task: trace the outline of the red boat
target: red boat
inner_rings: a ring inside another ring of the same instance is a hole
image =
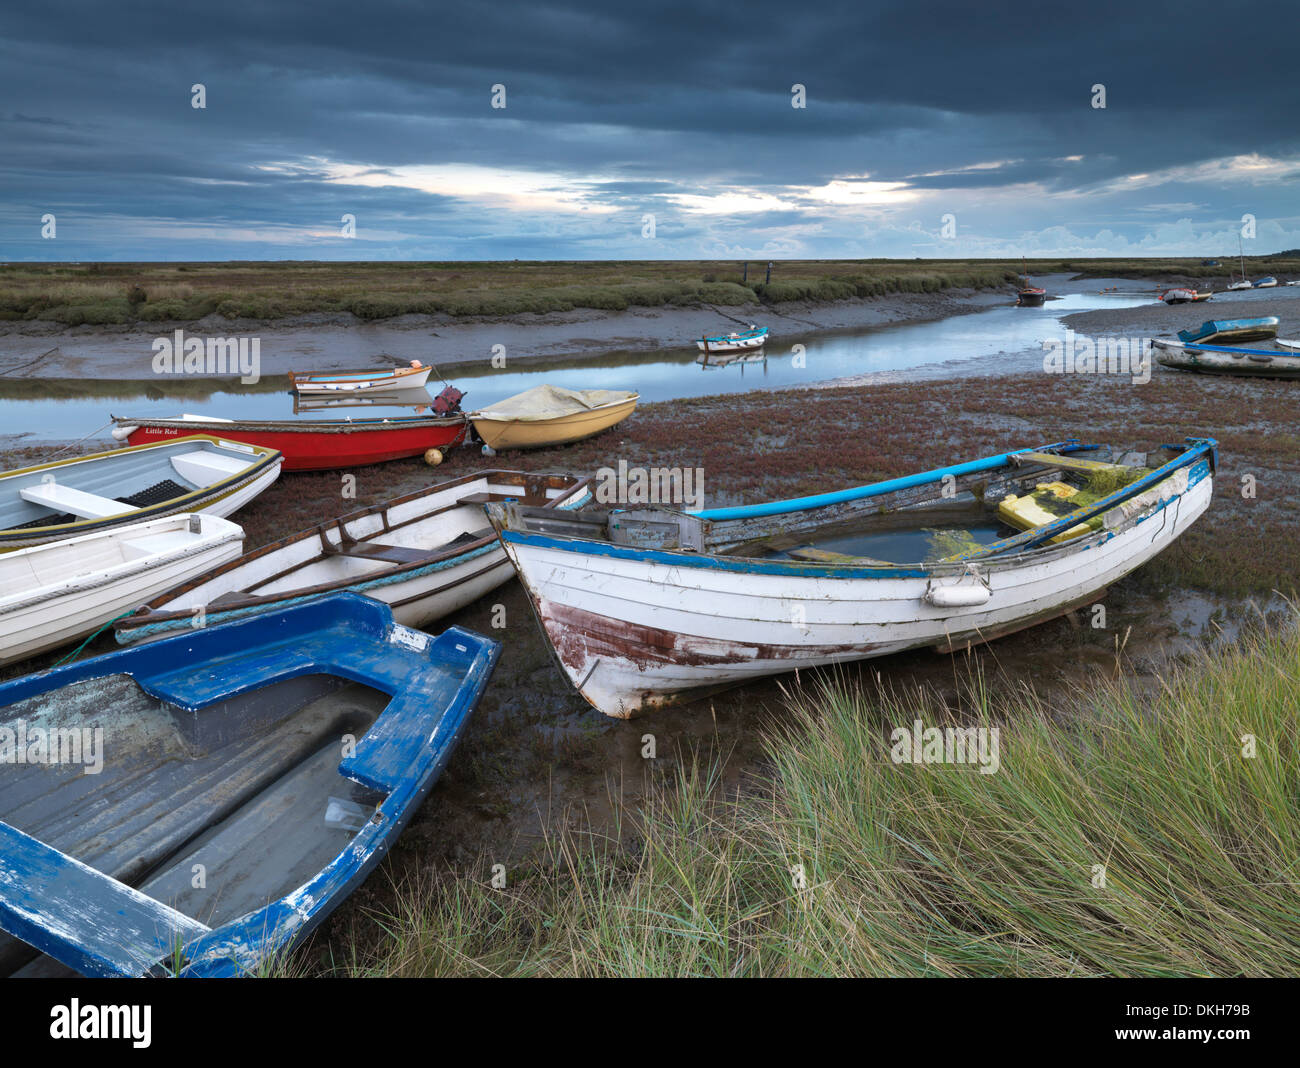
[[[416,416],[346,420],[234,420],[188,415],[171,418],[139,418],[115,417],[114,438],[135,446],[199,433],[277,450],[283,454],[283,469],[290,472],[354,467],[427,454],[431,450],[443,451],[464,441],[469,425],[463,413],[443,416]],[[441,455],[426,458],[437,464]]]

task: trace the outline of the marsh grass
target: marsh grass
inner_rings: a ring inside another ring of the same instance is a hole
[[[508,889],[491,891],[481,873],[428,874],[394,889],[390,902],[354,919],[351,959],[331,963],[338,975],[694,975],[1117,976],[1300,975],[1300,927],[1294,918],[1300,851],[1296,704],[1300,688],[1300,639],[1291,628],[1251,634],[1219,657],[1207,657],[1143,693],[1122,682],[1102,681],[1075,710],[1050,709],[1029,693],[993,694],[979,678],[969,680],[960,712],[941,706],[932,696],[868,693],[829,676],[789,690],[789,714],[766,728],[771,781],[728,789],[717,764],[685,759],[676,780],[609,837],[570,831],[548,841],[534,867],[512,874]],[[890,731],[920,718],[926,726],[981,725],[1000,729],[1000,769],[984,775],[973,765],[899,765],[890,760]]]
[[[0,268],[0,320],[51,320],[71,326],[197,320],[213,314],[229,319],[269,320],[303,315],[348,313],[366,321],[411,314],[485,317],[570,311],[577,307],[617,311],[636,306],[737,306],[798,300],[820,302],[903,292],[934,292],[953,287],[991,287],[1014,281],[1016,272],[1006,265],[950,261],[784,261],[776,265],[774,281],[764,284],[762,269],[754,263],[747,282],[736,264],[700,261],[592,262],[330,263],[194,263],[9,264]]]

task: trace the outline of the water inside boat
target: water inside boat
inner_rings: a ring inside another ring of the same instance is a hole
[[[818,553],[870,559],[902,564],[936,560],[987,545],[1016,533],[1013,528],[998,522],[976,522],[963,525],[949,523],[897,531],[858,531],[850,533],[811,537],[801,545],[790,550],[771,549],[769,558],[806,559]]]
[[[383,797],[343,777],[339,771],[346,736],[359,741],[390,701],[388,694],[326,674],[309,675],[264,687],[190,713],[148,695],[130,676],[117,674],[87,680],[0,709],[0,726],[31,739],[33,730],[78,732],[82,761],[7,763],[0,784],[0,819],[211,927],[231,921],[300,887],[336,857],[371,816]],[[50,961],[25,944],[0,933],[0,974],[49,974]],[[100,770],[88,774],[95,730],[100,730]]]
[[[794,529],[741,544],[730,550],[736,555],[827,563],[859,562],[901,564],[931,563],[978,551],[997,542],[1050,523],[1092,504],[1148,473],[1148,468],[1059,456],[1060,468],[1050,473],[1007,471],[977,496],[969,491],[954,499],[941,498],[905,508],[880,511],[868,504],[855,514],[821,527]],[[1055,544],[1101,529],[1103,516],[1095,516],[1050,538]]]

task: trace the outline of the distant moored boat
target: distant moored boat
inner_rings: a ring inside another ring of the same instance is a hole
[[[290,371],[288,376],[295,390],[300,393],[322,394],[364,392],[382,392],[404,389],[420,389],[426,385],[432,368],[413,360],[409,366],[382,370],[336,371],[303,373]]]
[[[1280,320],[1274,316],[1263,317],[1206,321],[1196,330],[1182,330],[1178,332],[1179,339],[1186,343],[1234,343],[1270,339],[1276,336]]]
[[[767,339],[769,331],[767,327],[760,328],[751,323],[749,329],[742,332],[734,331],[723,335],[705,336],[697,341],[697,345],[700,350],[707,353],[719,353],[740,352],[761,348]]]

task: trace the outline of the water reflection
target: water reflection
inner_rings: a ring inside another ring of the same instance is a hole
[[[446,378],[466,394],[463,410],[484,407],[544,383],[577,390],[594,388],[637,391],[644,403],[747,391],[756,388],[786,388],[846,377],[883,372],[949,378],[1028,369],[1041,363],[1044,340],[1065,338],[1061,316],[1090,309],[1135,307],[1153,302],[1153,294],[1132,289],[1102,292],[1114,279],[1098,279],[1073,284],[1088,291],[1062,292],[1053,286],[1053,297],[1043,308],[1022,308],[1005,299],[983,310],[933,321],[829,332],[811,332],[805,323],[771,312],[769,341],[761,351],[702,355],[695,346],[648,352],[609,352],[544,362],[513,361],[502,370],[479,364],[446,368]],[[68,381],[51,382],[43,393],[33,381],[0,383],[0,432],[56,439],[77,438],[107,421],[108,413],[160,417],[184,413],[265,420],[315,416],[330,408],[347,408],[334,397],[296,402],[286,395],[284,380],[266,380],[254,386],[176,376],[175,381],[97,382],[82,395]],[[364,406],[372,416],[421,414],[433,401],[427,388],[409,396],[404,392],[347,399],[346,406]],[[1283,295],[1300,295],[1295,289],[1262,291],[1275,302]]]

